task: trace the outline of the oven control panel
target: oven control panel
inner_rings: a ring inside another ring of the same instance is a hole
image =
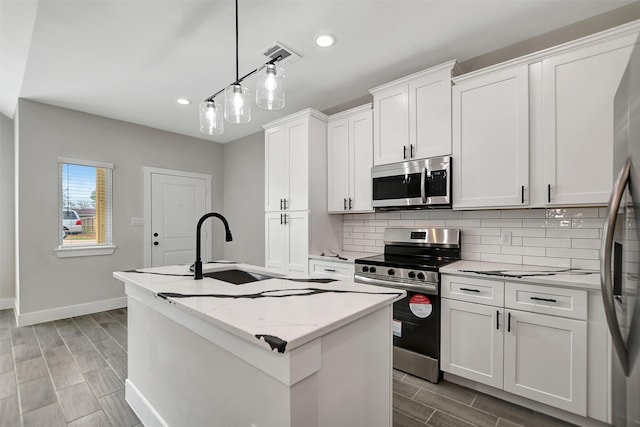
[[[361,273],[366,276],[385,280],[400,281],[405,281],[409,283],[438,283],[438,272],[434,271],[427,271],[414,269],[396,268],[381,266],[359,264],[355,264],[355,270],[356,274]]]

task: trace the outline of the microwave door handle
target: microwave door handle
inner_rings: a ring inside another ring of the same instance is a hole
[[[613,343],[625,375],[629,376],[629,368],[628,353],[620,331],[614,303],[612,276],[612,250],[614,234],[618,211],[623,194],[629,178],[631,164],[631,160],[627,159],[625,166],[621,170],[617,179],[610,197],[606,219],[603,230],[604,236],[600,253],[600,260],[601,266],[600,271],[601,287],[605,313],[609,330],[612,337]]]
[[[424,167],[421,172],[421,184],[420,182],[421,195],[422,203],[425,204],[427,203],[426,188],[426,177],[427,169],[428,168]]]

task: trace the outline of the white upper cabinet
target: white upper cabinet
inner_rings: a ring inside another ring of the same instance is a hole
[[[527,64],[455,82],[452,92],[453,104],[453,208],[501,207],[528,206],[529,179],[529,91],[528,66]]]
[[[410,160],[451,154],[451,78],[457,66],[455,60],[369,90],[374,97],[373,116],[374,129],[373,134],[374,153],[373,158],[374,166]]]
[[[265,130],[266,157],[265,170],[266,185],[265,198],[265,211],[294,210],[309,210],[309,146],[310,134],[309,117],[302,117],[286,123]]]
[[[545,206],[562,205],[607,204],[613,179],[613,100],[637,36],[631,35],[586,46],[547,58],[542,61],[542,163],[543,167],[542,182]]]
[[[371,172],[373,151],[372,144],[372,119],[371,104],[343,112],[330,117],[328,124],[328,211],[334,213],[359,212],[372,212],[371,199]]]

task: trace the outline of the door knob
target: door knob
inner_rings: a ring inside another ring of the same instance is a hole
[[[157,241],[155,241],[153,242],[154,246],[158,246],[159,244],[159,242]]]

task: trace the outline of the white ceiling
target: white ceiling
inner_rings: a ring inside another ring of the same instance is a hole
[[[386,0],[284,0],[239,0],[239,52],[240,74],[245,74],[265,61],[259,52],[277,40],[301,54],[301,60],[287,67],[286,93],[287,107],[278,111],[264,111],[254,105],[251,124],[241,125],[225,124],[224,136],[207,137],[199,133],[198,102],[231,83],[235,77],[234,0],[74,0],[0,0],[0,107],[3,114],[13,118],[18,97],[223,143],[260,131],[264,123],[308,107],[324,110],[367,95],[370,88],[454,58],[462,61],[631,3],[627,0],[426,0],[419,1]],[[313,37],[320,32],[332,32],[338,40],[334,48],[322,49],[313,45]],[[181,106],[174,101],[180,97],[190,98],[192,105]],[[254,79],[248,79],[246,84],[253,91]]]

